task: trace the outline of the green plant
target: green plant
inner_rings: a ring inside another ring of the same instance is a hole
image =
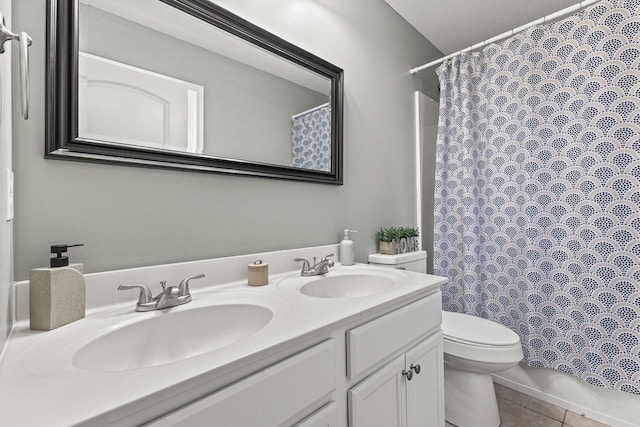
[[[419,237],[420,233],[419,232],[419,228],[417,227],[407,227],[406,230],[407,237]]]
[[[390,242],[397,238],[397,229],[393,227],[389,227],[391,228],[383,228],[378,232],[376,234],[377,239],[382,242]]]
[[[416,227],[390,227],[388,228],[381,228],[380,232],[375,233],[378,240],[384,242],[390,242],[396,239],[411,237],[419,237],[419,229]]]
[[[397,238],[400,239],[408,237],[407,232],[407,228],[403,227],[399,227],[397,230]]]

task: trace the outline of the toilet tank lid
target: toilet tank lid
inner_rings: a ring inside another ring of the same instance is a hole
[[[396,265],[426,259],[427,255],[427,251],[416,251],[402,254],[393,255],[389,255],[377,253],[373,254],[369,254],[368,261],[369,263],[391,265]]]
[[[514,332],[505,326],[496,322],[472,315],[466,314],[443,311],[442,328],[445,339],[449,339],[455,341],[487,346],[512,346],[520,341],[519,336]]]

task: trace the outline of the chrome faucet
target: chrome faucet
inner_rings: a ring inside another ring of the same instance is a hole
[[[313,261],[314,265],[312,267],[308,260],[303,258],[295,258],[294,261],[297,262],[303,262],[302,270],[301,271],[301,275],[306,277],[311,276],[323,275],[329,272],[329,267],[334,267],[334,261],[328,258],[335,256],[333,254],[329,254],[324,257],[321,261],[316,263],[316,257],[313,257]]]
[[[164,309],[188,303],[192,300],[189,289],[189,281],[195,279],[200,279],[205,277],[204,273],[196,276],[189,277],[182,280],[178,286],[174,286],[166,287],[166,281],[160,282],[163,289],[161,293],[154,297],[148,287],[144,285],[119,285],[118,290],[140,289],[140,293],[138,301],[136,305],[136,311],[143,312]]]

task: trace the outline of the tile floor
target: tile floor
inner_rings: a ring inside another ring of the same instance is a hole
[[[495,387],[501,421],[500,427],[607,427],[606,425],[595,421],[575,413],[532,397],[495,383]],[[445,427],[456,427],[447,422]]]

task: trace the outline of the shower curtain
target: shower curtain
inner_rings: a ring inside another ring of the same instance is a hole
[[[499,44],[491,45],[480,53],[467,53],[440,67],[441,98],[436,166],[434,259],[435,274],[451,278],[442,291],[444,310],[470,313],[499,322],[520,334],[527,365],[561,370],[596,385],[640,394],[640,2],[636,0],[605,0],[564,20],[530,29]]]
[[[325,104],[309,111],[292,117],[292,166],[319,171],[331,172],[331,110],[329,104]]]

